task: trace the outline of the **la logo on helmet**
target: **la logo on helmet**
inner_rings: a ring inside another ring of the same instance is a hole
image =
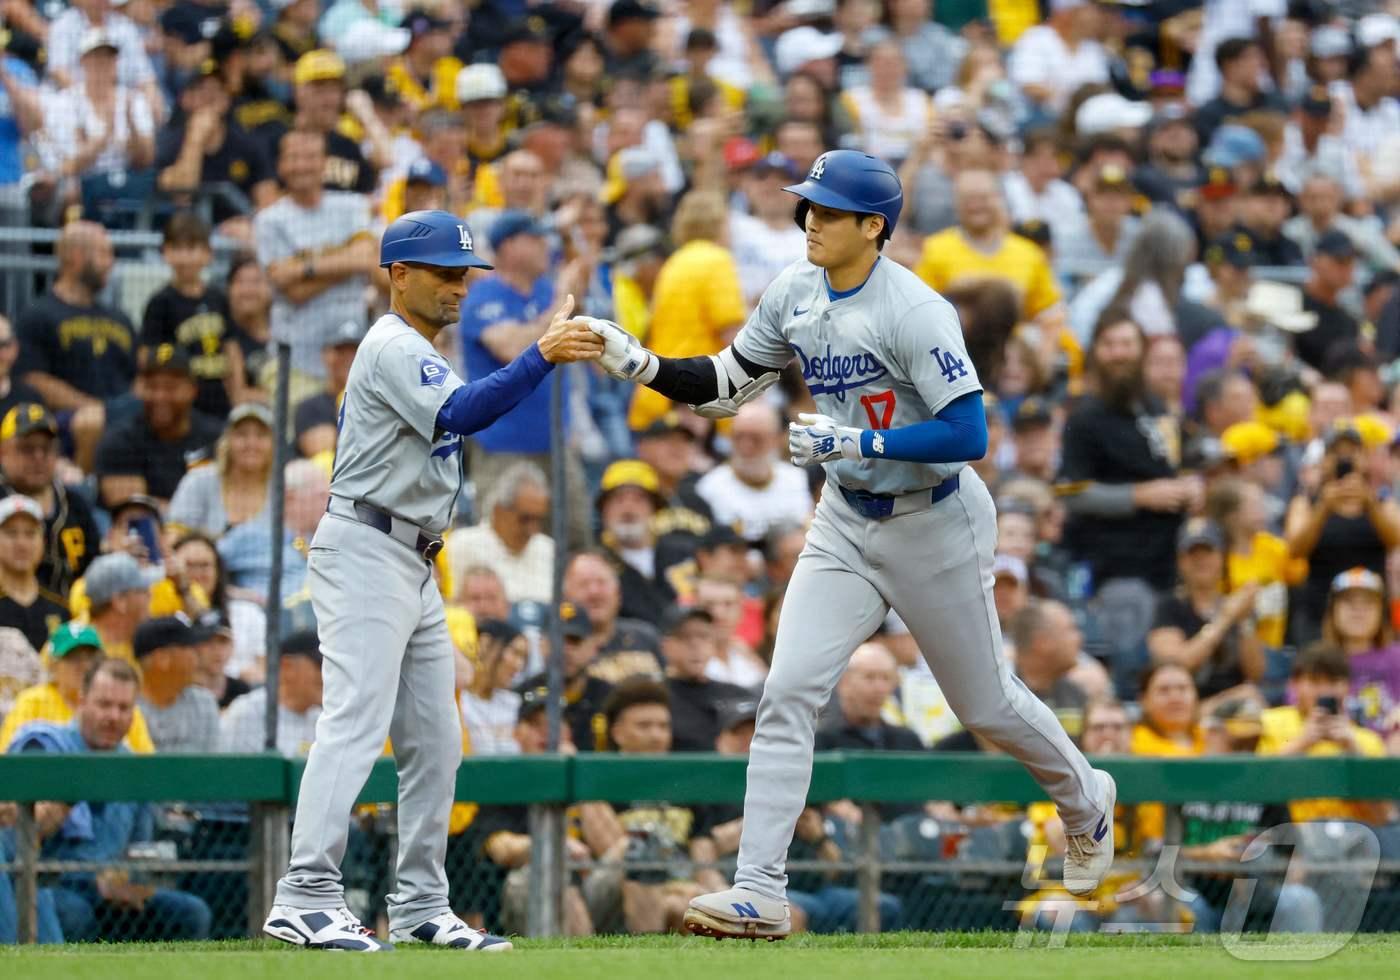
[[[826,154],[822,154],[815,162],[807,177],[812,180],[819,180],[824,176]]]
[[[471,235],[467,226],[458,223],[459,239],[461,250],[468,251],[472,251],[473,248]]]

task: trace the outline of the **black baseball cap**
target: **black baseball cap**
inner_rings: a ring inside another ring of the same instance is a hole
[[[1185,553],[1198,546],[1207,546],[1222,552],[1225,544],[1223,533],[1217,524],[1205,518],[1191,518],[1181,526],[1177,539],[1177,553]]]
[[[499,619],[482,619],[477,624],[478,637],[488,636],[496,640],[503,645],[508,645],[522,635],[520,630],[510,623]]]
[[[165,616],[147,620],[138,626],[133,637],[133,653],[139,659],[165,648],[183,646],[194,646],[198,641],[198,635],[190,623],[183,616]]]
[[[709,529],[702,537],[699,543],[699,549],[708,552],[724,547],[731,547],[748,548],[748,543],[732,525],[714,522]]]
[[[291,656],[301,656],[311,660],[319,666],[322,662],[322,657],[318,635],[314,629],[303,629],[283,638],[281,642],[279,657],[284,658]]]
[[[516,43],[535,43],[552,45],[553,41],[548,25],[544,18],[537,15],[520,18],[509,23],[501,34],[500,47]]]
[[[560,605],[559,612],[561,624],[561,632],[564,638],[585,639],[592,635],[593,627],[587,612],[582,607],[570,602],[565,602]]]
[[[138,353],[138,374],[145,375],[163,372],[188,377],[192,377],[192,368],[189,356],[182,348],[173,344],[166,343],[158,345],[142,347]]]
[[[720,704],[717,711],[717,721],[721,731],[728,731],[746,723],[756,723],[759,703],[757,698],[736,698]]]
[[[1022,432],[1050,425],[1053,417],[1051,406],[1046,400],[1037,396],[1030,396],[1022,400],[1015,413],[1012,423],[1013,432]]]
[[[1315,248],[1316,253],[1340,260],[1347,260],[1354,259],[1357,254],[1356,249],[1350,238],[1342,231],[1335,229],[1330,229],[1322,234],[1317,240]]]
[[[1250,186],[1249,191],[1251,195],[1276,195],[1291,200],[1292,194],[1273,172],[1265,172]]]
[[[672,605],[663,614],[660,624],[662,636],[672,636],[691,621],[700,621],[710,624],[714,623],[713,615],[704,607],[693,605],[686,606],[680,605]]]
[[[519,692],[521,700],[517,713],[517,721],[525,721],[546,710],[549,703],[549,689],[544,686],[522,688]],[[561,694],[559,701],[561,708],[561,714],[567,707],[567,700]]]
[[[669,436],[673,434],[681,434],[689,440],[694,442],[695,437],[693,432],[682,424],[679,413],[673,410],[665,413],[653,421],[635,437],[639,440]]]
[[[1253,238],[1248,232],[1237,230],[1221,236],[1207,248],[1205,256],[1207,266],[1223,262],[1242,269],[1251,267],[1257,263]]]
[[[1052,245],[1052,233],[1050,227],[1045,222],[1038,219],[1030,219],[1012,226],[1012,232],[1020,237],[1028,239],[1043,249],[1048,248]]]
[[[38,403],[27,402],[15,405],[4,416],[0,424],[0,442],[38,432],[43,432],[56,437],[59,433],[57,422],[44,406]]]
[[[123,499],[110,508],[110,517],[115,523],[127,510],[138,509],[146,512],[156,520],[157,524],[163,523],[160,504],[154,497],[144,494],[133,494]]]
[[[628,19],[657,20],[661,15],[658,9],[640,0],[616,0],[609,9],[607,17],[607,23],[610,27]]]

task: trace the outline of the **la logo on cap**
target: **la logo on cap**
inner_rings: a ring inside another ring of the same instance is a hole
[[[819,180],[824,176],[826,154],[822,154],[815,162],[808,175],[809,179],[815,180]]]
[[[462,251],[473,251],[472,239],[469,229],[464,224],[458,224],[460,246]]]

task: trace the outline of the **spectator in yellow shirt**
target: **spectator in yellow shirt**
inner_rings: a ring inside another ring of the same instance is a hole
[[[1065,306],[1046,255],[1035,243],[1012,233],[997,175],[989,170],[967,170],[958,175],[955,185],[955,200],[959,224],[926,238],[915,273],[939,293],[956,284],[979,279],[1000,279],[1008,282],[1017,290],[1022,320],[1040,328],[1037,349],[1047,368],[1055,365],[1065,344],[1072,339]]]
[[[681,198],[672,226],[672,243],[678,248],[661,268],[657,278],[651,329],[646,343],[659,356],[678,358],[717,354],[732,341],[747,316],[737,266],[727,246],[729,215],[725,197],[716,191],[695,190]],[[672,407],[668,398],[648,388],[639,388],[630,409],[629,424],[634,431],[642,430]]]
[[[1348,694],[1351,672],[1347,655],[1335,646],[1320,642],[1302,651],[1294,663],[1291,678],[1297,704],[1266,710],[1261,719],[1263,729],[1257,749],[1259,755],[1286,756],[1326,756],[1355,755],[1378,757],[1386,755],[1384,744],[1378,735],[1352,722],[1348,713]],[[1295,822],[1319,820],[1350,820],[1374,824],[1387,822],[1391,809],[1388,803],[1329,799],[1309,799],[1290,802],[1290,817]]]
[[[1292,558],[1283,539],[1266,531],[1265,492],[1259,484],[1241,479],[1227,478],[1216,481],[1207,493],[1205,513],[1224,530],[1227,544],[1226,593],[1232,593],[1252,584],[1256,587],[1253,609],[1255,634],[1265,647],[1279,648],[1284,644],[1288,609],[1288,589],[1307,579],[1306,559]]]
[[[390,62],[385,73],[387,78],[395,84],[402,99],[417,113],[436,108],[455,111],[458,107],[456,80],[463,66],[461,61],[452,55],[454,24],[425,10],[411,12],[402,25],[410,31],[411,39],[404,54]]]
[[[104,656],[102,641],[91,624],[71,621],[62,624],[52,633],[46,651],[46,666],[51,679],[46,683],[27,688],[19,693],[12,711],[7,714],[0,729],[0,752],[7,750],[16,732],[25,725],[37,721],[65,724],[71,721],[81,697],[84,677]],[[147,754],[155,751],[141,710],[137,706],[124,742],[132,752]]]
[[[608,256],[610,262],[614,321],[640,340],[649,336],[652,317],[652,303],[659,274],[665,261],[664,234],[652,225],[634,225],[622,231]]]

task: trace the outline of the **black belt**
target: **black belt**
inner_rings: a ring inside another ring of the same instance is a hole
[[[841,495],[852,508],[868,519],[877,520],[918,512],[934,505],[956,492],[959,487],[959,474],[954,474],[935,487],[903,494],[878,494],[862,490],[857,492],[838,485]]]
[[[440,536],[430,535],[424,532],[416,525],[388,513],[370,504],[360,501],[352,501],[354,514],[360,522],[376,529],[411,547],[427,561],[432,562],[441,550],[444,542]]]

